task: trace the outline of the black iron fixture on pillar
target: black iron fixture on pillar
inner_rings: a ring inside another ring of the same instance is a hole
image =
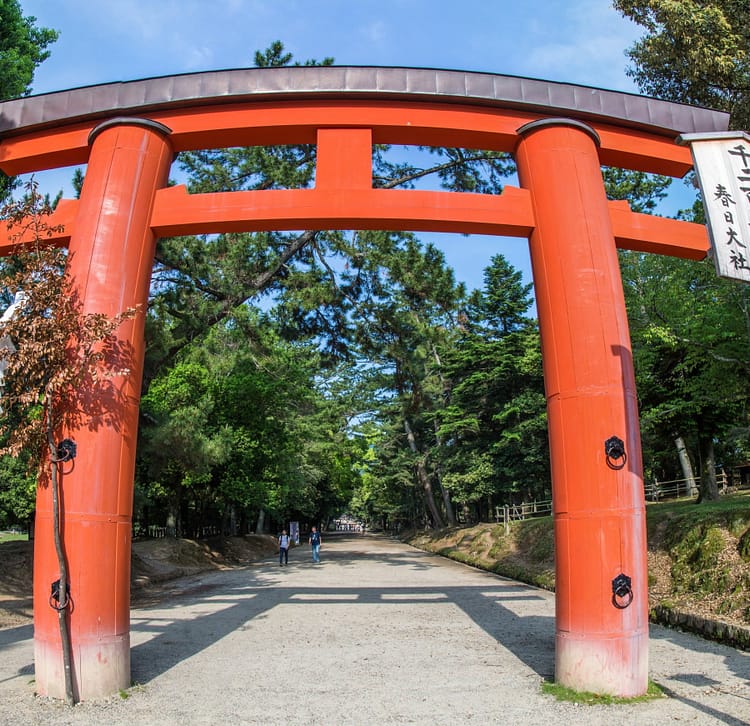
[[[56,454],[57,458],[57,462],[66,462],[75,458],[77,454],[77,444],[72,439],[66,438],[61,441],[58,445]]]
[[[623,573],[621,573],[612,580],[612,604],[618,609],[626,609],[632,602],[634,598],[631,583],[631,578]]]
[[[624,443],[618,436],[612,436],[604,442],[605,455],[607,466],[612,469],[617,470],[622,469],[625,465],[627,461],[627,456]]]

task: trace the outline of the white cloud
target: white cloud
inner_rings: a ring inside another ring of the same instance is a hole
[[[534,38],[530,49],[524,60],[532,74],[548,78],[563,79],[568,81],[624,90],[635,90],[625,73],[627,62],[625,51],[640,34],[639,28],[618,14],[610,5],[599,0],[583,0],[574,4],[565,4],[561,10],[560,25],[556,27],[546,22],[542,25],[537,20],[534,24]]]
[[[186,70],[190,71],[195,70],[206,70],[212,68],[214,54],[212,48],[202,47],[190,47],[184,55],[183,60]]]
[[[380,20],[375,21],[370,23],[362,29],[361,33],[368,42],[372,44],[381,44],[388,36],[388,29],[386,23]]]

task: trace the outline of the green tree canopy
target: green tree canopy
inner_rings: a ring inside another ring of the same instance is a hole
[[[643,92],[663,99],[706,106],[730,112],[733,129],[750,129],[750,5],[744,0],[614,0],[614,7],[624,15],[645,28],[646,34],[631,47],[628,54],[634,64],[628,71]]]
[[[531,285],[524,285],[519,271],[514,269],[502,255],[495,255],[484,273],[484,287],[472,294],[462,316],[457,339],[444,356],[448,388],[443,409],[440,414],[440,432],[445,443],[442,449],[442,464],[446,485],[462,504],[483,501],[508,502],[516,495],[528,499],[549,497],[550,490],[545,403],[542,380],[540,341],[536,321],[526,315],[531,305]]]
[[[36,27],[36,18],[31,16],[24,17],[18,0],[0,0],[0,101],[27,95],[31,92],[31,86],[36,68],[51,54],[47,48],[59,37],[57,31],[47,28]],[[6,197],[12,187],[12,181],[0,172],[0,202]]]

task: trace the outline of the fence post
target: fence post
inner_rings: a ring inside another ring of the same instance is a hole
[[[505,535],[509,535],[509,526],[510,516],[509,505],[503,505],[503,515],[504,529]]]

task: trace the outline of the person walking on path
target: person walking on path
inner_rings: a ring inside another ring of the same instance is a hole
[[[311,544],[312,552],[312,559],[314,563],[320,563],[320,557],[319,553],[321,544],[321,537],[315,526],[313,526],[311,532],[309,539],[309,543]]]
[[[288,565],[288,552],[290,545],[290,538],[287,534],[286,529],[283,529],[281,534],[279,538],[279,566]]]

